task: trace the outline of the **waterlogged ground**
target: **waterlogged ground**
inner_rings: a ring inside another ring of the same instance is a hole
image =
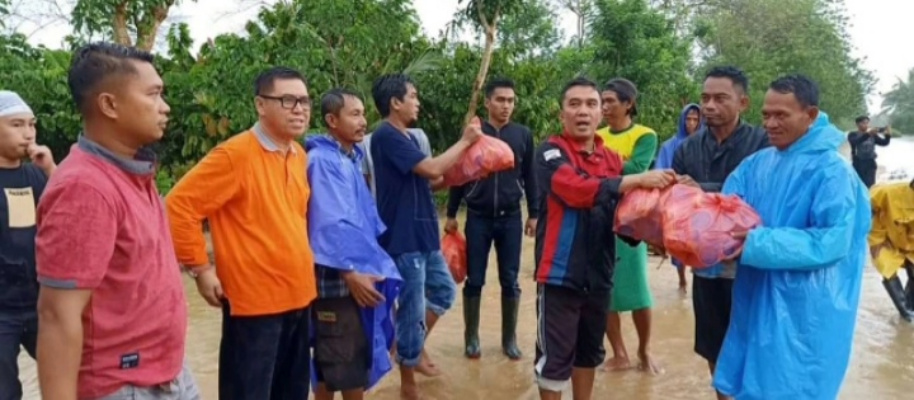
[[[440,321],[428,342],[429,353],[445,372],[443,377],[420,380],[421,388],[429,399],[445,400],[486,399],[537,399],[537,392],[533,382],[532,359],[535,337],[535,292],[532,278],[533,240],[526,238],[521,283],[524,290],[518,336],[526,357],[522,361],[512,362],[500,353],[500,320],[499,293],[496,270],[490,268],[487,281],[497,283],[485,287],[481,330],[483,358],[473,362],[462,357],[462,311],[459,299],[452,311]],[[649,376],[633,370],[615,373],[597,373],[595,399],[665,400],[712,399],[706,364],[692,352],[693,321],[690,296],[682,296],[677,289],[675,272],[667,262],[657,269],[659,259],[652,259],[649,267],[651,284],[655,299],[653,349],[666,371],[661,376]],[[866,273],[851,366],[840,399],[904,399],[914,392],[914,326],[900,320],[884,292],[875,270],[869,268]],[[187,358],[207,400],[217,400],[217,359],[220,334],[220,312],[207,306],[197,294],[192,281],[185,280],[190,306],[190,327],[188,333]],[[39,399],[35,364],[23,354],[20,364],[26,391],[25,399]],[[394,371],[367,398],[382,400],[398,400],[399,375]],[[624,319],[626,343],[633,354],[637,341],[629,318]]]
[[[490,267],[487,282],[496,283],[485,288],[481,331],[483,358],[473,362],[462,357],[463,335],[462,311],[459,299],[452,311],[439,322],[428,342],[428,349],[434,360],[445,372],[442,377],[420,380],[421,388],[428,399],[439,400],[492,399],[537,399],[537,392],[533,380],[532,359],[535,337],[535,287],[532,279],[533,241],[525,238],[521,283],[524,291],[518,336],[526,356],[522,361],[512,362],[501,354],[499,291],[495,269]],[[713,399],[706,364],[692,352],[693,322],[690,296],[678,293],[675,272],[667,262],[658,269],[659,259],[652,259],[649,269],[652,290],[655,298],[653,350],[666,371],[661,376],[649,376],[633,370],[615,373],[598,373],[594,398],[603,399],[649,400],[653,399],[674,400]],[[866,271],[851,364],[840,399],[890,400],[909,398],[914,391],[914,325],[901,321],[883,290],[878,274],[871,268]],[[187,357],[206,400],[217,400],[217,357],[221,329],[220,312],[207,306],[197,294],[191,280],[184,281],[190,304],[190,327],[188,332]],[[889,148],[879,148],[880,164],[887,170],[914,167],[909,158],[914,152],[914,140],[894,140]],[[21,377],[25,385],[25,400],[39,399],[35,363],[23,354],[20,359]],[[394,371],[367,398],[381,400],[399,400],[399,375]],[[636,349],[637,341],[630,319],[624,319],[624,334],[631,353]]]

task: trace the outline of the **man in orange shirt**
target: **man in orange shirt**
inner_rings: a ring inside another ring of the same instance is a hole
[[[309,346],[310,316],[309,307],[316,294],[313,256],[308,238],[306,219],[310,189],[306,177],[307,155],[297,142],[309,124],[311,101],[304,78],[298,71],[277,66],[261,74],[255,82],[255,103],[260,121],[250,130],[235,136],[216,147],[193,168],[172,190],[166,200],[177,257],[195,279],[200,293],[210,305],[223,309],[223,327],[219,366],[219,398],[238,400],[307,399],[309,392],[310,359]],[[202,226],[204,218],[210,223],[216,266],[209,262]]]

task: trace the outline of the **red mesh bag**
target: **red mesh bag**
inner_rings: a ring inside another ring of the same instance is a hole
[[[508,144],[501,140],[490,136],[483,135],[480,139],[471,146],[454,166],[444,174],[444,182],[445,186],[458,186],[487,177],[490,173],[506,170],[514,167],[514,153]],[[478,116],[471,123],[479,125]]]
[[[656,247],[662,247],[663,241],[662,206],[672,191],[672,187],[663,190],[655,189],[635,189],[625,194],[616,209],[614,225],[614,230],[617,234],[645,242]],[[694,194],[697,195],[701,193],[696,189]],[[678,192],[685,193],[684,189]]]
[[[693,268],[701,268],[713,266],[736,252],[743,244],[743,239],[734,239],[731,233],[750,230],[761,224],[761,219],[751,207],[736,196],[729,196],[716,193],[701,193],[697,196],[688,193],[678,185],[674,185],[664,205],[663,216],[664,246],[668,253]]]
[[[467,275],[466,252],[466,241],[462,233],[456,232],[450,233],[446,233],[442,239],[441,250],[447,263],[454,280],[458,284],[465,281]]]

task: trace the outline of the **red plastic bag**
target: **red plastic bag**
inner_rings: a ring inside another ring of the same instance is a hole
[[[750,230],[761,224],[761,219],[751,207],[736,196],[729,196],[716,193],[701,193],[696,196],[683,189],[681,185],[674,185],[663,207],[663,243],[669,254],[693,268],[701,268],[713,266],[732,255],[742,247],[743,240],[733,238],[731,233]]]
[[[465,281],[467,273],[466,254],[466,241],[462,233],[456,232],[450,233],[446,233],[442,239],[441,248],[443,254],[455,282],[459,284]]]
[[[444,174],[444,182],[445,186],[458,186],[487,177],[491,173],[509,169],[514,167],[514,154],[509,145],[502,140],[489,136],[484,135],[469,148],[455,165]],[[473,120],[473,124],[479,124],[478,117]]]
[[[645,242],[656,247],[663,247],[663,216],[662,212],[663,206],[672,191],[672,187],[665,189],[635,189],[625,194],[616,209],[614,225],[614,230],[617,234]],[[700,190],[695,189],[694,195],[700,194]],[[683,192],[680,187],[679,193]]]

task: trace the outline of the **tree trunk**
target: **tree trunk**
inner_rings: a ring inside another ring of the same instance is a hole
[[[151,15],[147,14],[144,18],[152,18],[152,21],[142,21],[138,26],[136,46],[145,51],[151,51],[155,45],[158,31],[165,19],[167,18],[170,6],[175,2],[171,1],[159,7],[156,7]]]
[[[113,17],[113,38],[115,43],[126,46],[131,46],[132,43],[128,27],[128,11],[127,9],[128,1],[122,1],[115,7],[115,14]]]
[[[496,28],[499,15],[496,13],[493,17],[491,22],[487,24],[485,20],[482,21],[485,32],[485,46],[479,70],[474,83],[469,105],[468,111],[464,119],[464,125],[465,127],[476,114],[478,104],[478,99],[486,78],[491,61],[492,55],[494,51],[494,46],[496,38]]]

